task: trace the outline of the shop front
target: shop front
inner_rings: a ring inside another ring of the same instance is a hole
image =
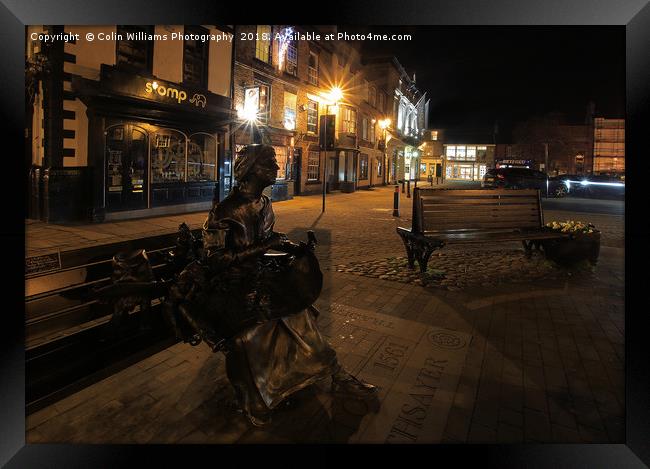
[[[176,213],[207,208],[213,199],[221,200],[230,188],[230,154],[227,143],[227,124],[230,113],[230,99],[207,91],[121,71],[114,67],[102,65],[100,82],[81,78],[73,79],[73,90],[87,107],[88,125],[88,165],[91,170],[94,189],[92,213],[95,220],[128,218],[157,214]]]

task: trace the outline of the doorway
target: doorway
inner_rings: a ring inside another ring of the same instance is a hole
[[[148,136],[146,130],[131,124],[118,124],[107,128],[106,132],[105,149],[106,178],[105,182],[106,208],[109,211],[130,210],[146,208],[148,204]]]

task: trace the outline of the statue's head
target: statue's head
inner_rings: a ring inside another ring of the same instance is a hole
[[[265,186],[272,185],[275,181],[279,167],[277,163],[273,147],[269,145],[263,145],[255,144],[246,146],[237,159],[234,170],[235,177],[239,183],[253,181],[261,183]]]

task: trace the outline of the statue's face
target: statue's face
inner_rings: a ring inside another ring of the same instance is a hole
[[[277,175],[277,171],[280,169],[278,165],[274,154],[268,153],[256,164],[255,172],[257,177],[267,185],[271,185],[275,182]]]

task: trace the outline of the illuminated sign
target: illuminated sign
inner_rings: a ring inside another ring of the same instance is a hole
[[[145,86],[146,93],[156,93],[160,96],[165,96],[174,99],[176,99],[179,104],[183,101],[187,99],[187,94],[185,91],[179,90],[170,86],[166,86],[160,85],[156,81],[152,82],[147,82]]]

